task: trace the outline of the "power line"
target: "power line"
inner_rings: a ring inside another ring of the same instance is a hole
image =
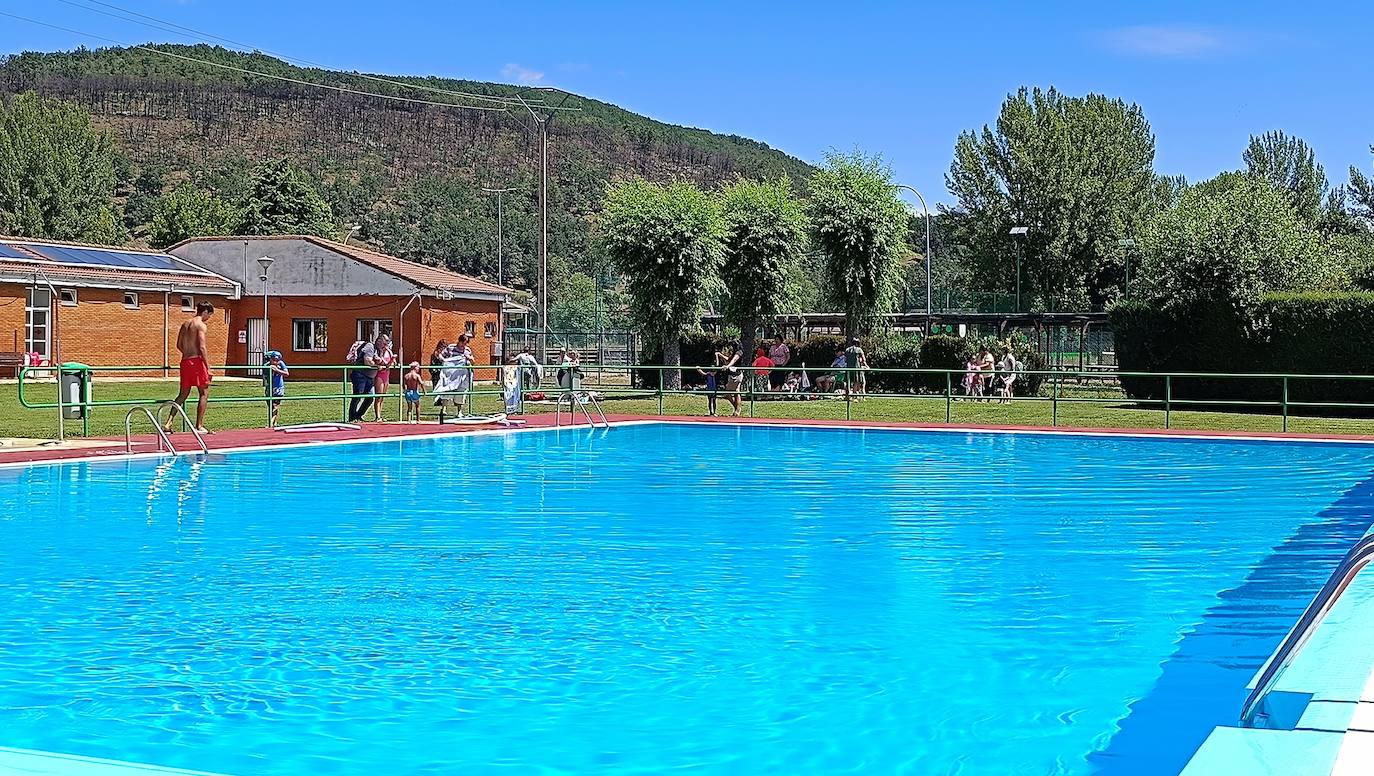
[[[117,40],[6,12],[0,11],[1,16],[113,44],[117,46],[143,51],[170,58],[222,69],[248,75],[287,82],[304,86],[369,97],[415,104],[489,112],[508,113],[509,107],[463,105],[455,103],[434,101],[365,91],[336,85],[312,82],[281,75],[260,72],[228,64],[205,60],[161,50],[150,46],[124,43]]]
[[[113,13],[69,0],[57,0],[67,5],[96,13],[168,32],[206,41],[218,41],[240,48],[265,53],[288,62],[328,70],[332,69],[325,65],[302,58],[291,56],[189,27],[99,0],[84,0],[89,4],[101,6],[117,12]],[[354,71],[353,76],[363,79],[395,86],[512,106],[519,104],[515,98],[486,95],[406,82]]]

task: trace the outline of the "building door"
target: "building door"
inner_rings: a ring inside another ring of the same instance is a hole
[[[246,322],[246,343],[247,351],[245,363],[251,365],[264,364],[265,360],[266,345],[265,341],[264,318],[248,318]],[[247,375],[251,377],[262,377],[262,370],[248,370]]]
[[[51,330],[52,300],[50,290],[45,288],[28,288],[26,300],[25,335],[25,348],[27,352],[37,353],[42,359],[51,359]]]

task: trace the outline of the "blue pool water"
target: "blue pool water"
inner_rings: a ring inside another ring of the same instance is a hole
[[[0,469],[0,744],[242,774],[513,773],[856,773],[989,774],[1174,773],[1214,725],[1233,722],[1244,684],[1353,537],[1369,526],[1374,448],[1350,445],[675,425],[664,424],[238,453],[207,462],[142,460]]]

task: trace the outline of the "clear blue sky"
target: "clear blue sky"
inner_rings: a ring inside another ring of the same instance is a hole
[[[917,186],[931,202],[950,202],[943,180],[957,132],[992,121],[1003,97],[1021,85],[1055,86],[1068,93],[1101,92],[1141,104],[1158,138],[1157,171],[1199,180],[1237,166],[1249,134],[1280,128],[1309,140],[1335,184],[1352,163],[1370,172],[1374,125],[1374,59],[1369,56],[1374,5],[1351,2],[1140,2],[816,3],[689,2],[358,2],[351,0],[104,0],[119,6],[341,69],[551,84],[614,103],[658,119],[756,138],[807,160],[817,160],[830,148],[877,151],[893,166],[900,181]],[[79,9],[84,0],[0,0],[1,9],[127,42],[179,40],[174,36]],[[100,42],[0,18],[0,51],[53,50]]]

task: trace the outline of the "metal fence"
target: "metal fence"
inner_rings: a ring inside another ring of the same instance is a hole
[[[716,372],[715,388],[634,388],[627,379],[631,370],[713,372],[713,367],[583,364],[582,389],[599,395],[612,413],[627,415],[700,415],[713,405],[716,412],[779,419],[873,420],[965,425],[1146,428],[1374,434],[1374,375],[1340,375],[1102,372],[1098,370],[1040,370],[1015,373],[1008,391],[1004,372],[973,373],[963,370],[913,369],[790,369],[787,384],[775,390],[749,366],[736,373]],[[293,381],[285,397],[267,397],[261,382],[232,381],[209,400],[212,405],[260,406],[263,412],[237,412],[233,423],[242,426],[262,425],[272,400],[301,407],[293,422],[345,417],[349,401],[358,397],[346,381],[310,381],[311,370],[340,374],[360,367],[335,365],[292,368]],[[71,402],[54,395],[54,381],[37,377],[52,370],[27,368],[21,371],[17,395],[21,407],[37,411],[57,409],[80,415],[85,433],[93,412],[166,400],[170,386],[138,391],[139,382],[124,380],[102,385],[100,377],[150,370],[148,366],[92,367],[93,387]],[[526,387],[511,398],[502,366],[475,366],[475,384],[466,397],[466,411],[501,412],[514,397],[518,411],[536,413],[551,410],[558,392],[558,367],[547,370],[542,384]],[[400,382],[393,377],[393,389],[385,395],[389,418],[401,416]],[[1149,381],[1150,395],[1127,395],[1121,381]],[[1209,392],[1205,399],[1188,392],[1205,379]],[[101,398],[106,389],[121,398]],[[112,428],[108,417],[97,428]],[[1230,393],[1217,387],[1235,386]]]
[[[526,349],[547,365],[555,364],[566,350],[576,350],[584,363],[612,366],[631,366],[639,359],[638,338],[633,331],[601,331],[597,332],[555,331],[546,332],[539,330],[508,328],[503,332],[502,353],[508,355],[521,353]]]

